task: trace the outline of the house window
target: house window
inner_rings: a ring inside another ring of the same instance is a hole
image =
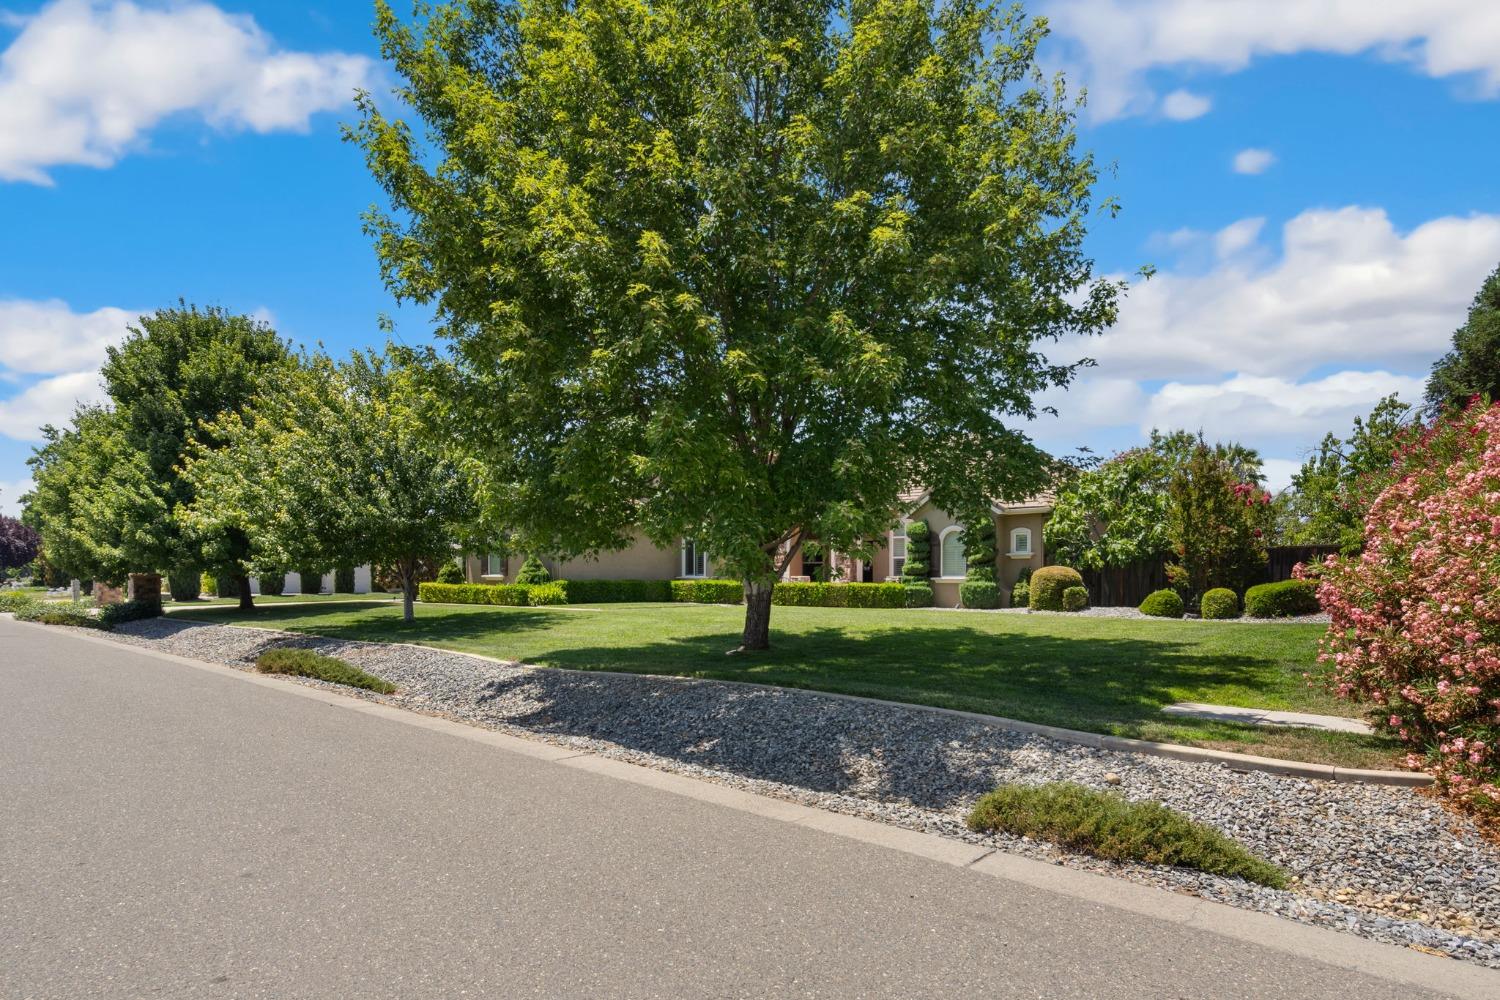
[[[892,531],[890,537],[890,576],[897,579],[902,575],[907,554],[907,522],[902,521]]]
[[[681,558],[681,576],[687,578],[702,578],[707,576],[707,560],[706,553],[697,545],[693,539],[684,539],[682,543]]]
[[[1033,554],[1031,528],[1014,528],[1010,536],[1010,555],[1017,557],[1029,557]]]
[[[490,553],[485,558],[485,571],[484,575],[491,576],[503,576],[505,568],[505,559],[503,555],[498,553]]]
[[[939,569],[939,576],[945,578],[963,578],[966,570],[962,528],[953,526],[944,530],[940,537],[939,552],[940,556]]]

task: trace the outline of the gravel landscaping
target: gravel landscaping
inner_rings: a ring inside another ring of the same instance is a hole
[[[1079,746],[996,729],[942,713],[844,700],[812,692],[709,681],[513,666],[437,649],[322,639],[278,632],[161,619],[123,624],[110,639],[251,670],[258,654],[276,646],[308,647],[342,659],[399,686],[390,697],[339,687],[348,693],[810,804],[1078,868],[1089,869],[1500,968],[1500,849],[1428,796],[1405,788],[1314,781]],[[974,834],[962,822],[974,800],[1000,783],[1062,781],[1115,790],[1134,800],[1157,800],[1229,835],[1294,876],[1294,889],[1282,891],[1188,870],[1102,861],[1009,835]]]
[[[1077,612],[1033,610],[1023,607],[1011,607],[985,613],[1051,615],[1057,616],[1160,620],[1146,615],[1134,607],[1090,607]],[[1230,619],[1206,619],[1190,616],[1183,620],[1199,621],[1209,624],[1283,624],[1302,623],[1325,624],[1331,620],[1325,611],[1314,614],[1275,618],[1264,618],[1242,617]]]

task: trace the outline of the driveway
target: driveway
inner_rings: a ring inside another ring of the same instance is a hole
[[[0,618],[0,997],[929,997],[1362,997],[1500,996],[1500,974],[1290,923],[1255,940],[1172,919],[1184,901],[1153,889],[1128,908],[1098,901],[1033,875],[1017,881],[810,826],[787,803],[745,807],[684,778],[628,780],[623,763],[546,759],[554,748],[501,738],[467,738],[456,725],[351,708],[355,703],[289,683],[188,666],[135,649]]]

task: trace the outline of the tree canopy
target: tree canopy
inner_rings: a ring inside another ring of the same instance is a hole
[[[1453,335],[1451,350],[1435,364],[1425,388],[1425,400],[1429,416],[1437,417],[1448,411],[1460,409],[1476,396],[1491,400],[1500,399],[1500,265],[1481,286],[1472,303],[1465,322]]]
[[[1118,287],[1097,279],[1082,246],[1097,168],[1076,146],[1075,109],[1060,78],[1044,80],[1034,57],[1045,26],[1012,8],[979,2],[696,0],[472,2],[427,7],[409,24],[378,2],[377,35],[425,134],[362,98],[362,123],[350,130],[392,205],[369,219],[386,282],[400,298],[433,305],[450,364],[438,366],[446,425],[484,471],[485,514],[513,529],[524,550],[576,554],[622,546],[636,525],[660,545],[688,536],[710,553],[716,572],[745,581],[745,649],[766,646],[772,581],[803,543],[860,553],[893,523],[900,489],[922,483],[947,510],[973,510],[1041,487],[1047,464],[1022,431],[1039,391],[1070,381],[1074,367],[1050,363],[1040,346],[1063,335],[1095,333],[1113,320]]]
[[[32,528],[16,518],[6,515],[0,515],[0,571],[17,569],[29,565],[39,554],[40,538]]]

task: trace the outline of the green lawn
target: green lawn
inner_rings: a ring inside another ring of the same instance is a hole
[[[1349,735],[1179,719],[1161,714],[1160,708],[1179,700],[1357,716],[1356,709],[1307,684],[1303,673],[1316,670],[1315,645],[1322,626],[1299,624],[1236,624],[953,612],[775,607],[771,651],[726,657],[742,629],[742,608],[681,603],[526,608],[419,605],[417,622],[403,625],[398,605],[270,607],[245,615],[221,607],[175,611],[173,617],[275,627],[339,638],[410,642],[557,667],[682,675],[817,689],[975,711],[1090,731],[1352,766],[1390,767],[1397,753],[1394,741]]]

